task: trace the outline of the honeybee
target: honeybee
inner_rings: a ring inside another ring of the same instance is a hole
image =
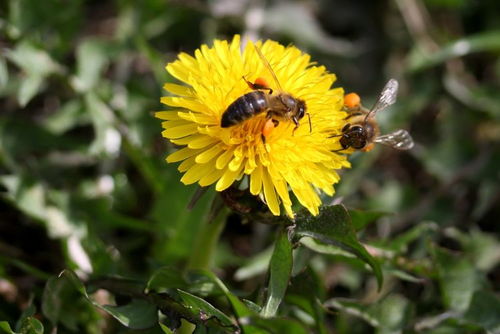
[[[310,115],[306,112],[307,108],[304,100],[296,98],[289,94],[284,92],[271,66],[258,47],[254,48],[265,66],[269,71],[278,90],[277,94],[273,95],[273,89],[271,89],[264,79],[259,78],[253,83],[243,78],[249,87],[254,90],[240,97],[230,104],[222,115],[221,122],[221,127],[226,128],[236,125],[256,115],[266,112],[266,122],[262,130],[262,136],[263,140],[271,132],[274,127],[278,126],[279,121],[292,121],[295,125],[294,131],[299,125],[299,121],[307,114],[309,118],[309,124],[311,129]]]
[[[400,150],[410,150],[414,145],[412,137],[406,130],[400,129],[388,134],[380,135],[379,126],[375,119],[375,115],[389,106],[395,103],[398,89],[398,82],[394,79],[390,79],[385,85],[373,107],[369,110],[362,106],[359,96],[355,93],[347,94],[344,99],[344,109],[348,111],[350,115],[345,119],[349,122],[341,129],[342,134],[331,136],[332,137],[341,136],[339,142],[342,148],[336,151],[341,151],[350,148],[365,151],[370,151],[376,142]]]

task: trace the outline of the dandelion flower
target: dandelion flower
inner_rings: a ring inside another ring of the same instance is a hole
[[[240,36],[235,36],[231,42],[215,40],[212,48],[204,44],[195,52],[194,57],[184,53],[178,54],[178,59],[166,66],[167,71],[186,85],[168,83],[163,87],[172,95],[161,98],[161,102],[171,108],[167,111],[156,112],[156,117],[162,120],[163,136],[182,148],[169,155],[166,159],[168,163],[181,162],[178,169],[183,175],[180,181],[186,184],[198,183],[201,187],[215,184],[216,191],[223,191],[242,178],[248,177],[250,193],[261,196],[274,215],[280,215],[281,204],[288,216],[293,217],[291,191],[301,205],[305,207],[314,215],[318,214],[321,203],[319,191],[333,196],[334,186],[340,178],[336,170],[350,166],[345,155],[331,152],[338,148],[338,137],[331,137],[331,133],[340,133],[345,121],[346,114],[343,110],[343,89],[331,87],[336,79],[335,75],[327,72],[323,66],[315,66],[310,60],[310,56],[293,46],[286,47],[274,41],[248,43],[241,51]],[[273,86],[273,76],[256,51],[257,46],[271,66],[284,92],[305,101],[308,115],[302,119],[297,129],[292,121],[282,121],[263,139],[262,132],[267,120],[265,111],[235,125],[225,128],[221,128],[221,116],[231,103],[252,90],[242,77],[254,83],[260,77]],[[308,116],[312,122],[309,128]]]

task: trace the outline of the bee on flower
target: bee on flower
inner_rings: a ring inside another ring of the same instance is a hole
[[[212,48],[204,44],[194,53],[194,57],[184,53],[178,54],[178,59],[166,66],[167,71],[184,84],[166,83],[164,88],[172,94],[161,99],[162,103],[169,106],[170,110],[157,112],[156,117],[162,120],[163,131],[162,135],[176,145],[185,146],[167,156],[167,162],[181,162],[178,169],[183,175],[180,181],[186,184],[197,183],[203,187],[215,184],[216,191],[223,191],[247,176],[250,194],[262,197],[273,215],[279,215],[282,207],[288,216],[293,217],[291,192],[300,204],[305,207],[314,215],[318,214],[321,203],[319,192],[323,192],[331,196],[334,192],[333,185],[339,181],[338,169],[350,166],[345,155],[334,152],[340,138],[332,138],[330,133],[341,133],[347,114],[343,109],[344,94],[342,88],[330,88],[336,79],[335,75],[327,72],[323,66],[316,66],[311,63],[309,56],[293,46],[286,47],[274,41],[249,43],[241,50],[240,36],[235,36],[231,42],[216,40]]]

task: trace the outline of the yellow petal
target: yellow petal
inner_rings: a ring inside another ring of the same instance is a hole
[[[202,164],[196,164],[192,166],[192,167],[188,169],[181,179],[181,183],[182,182],[187,185],[192,184],[197,182],[204,176],[210,173],[212,169],[211,166],[206,165]]]
[[[215,145],[208,149],[205,149],[203,152],[196,156],[196,162],[200,164],[204,164],[208,162],[218,155],[222,152],[222,149],[220,145]]]
[[[240,176],[241,172],[240,170],[234,171],[232,171],[228,169],[227,168],[221,177],[216,184],[216,190],[218,191],[222,191],[226,189]]]
[[[164,120],[178,120],[180,119],[177,112],[175,111],[158,111],[160,112],[155,112],[154,116],[157,118]]]
[[[169,155],[166,159],[167,162],[170,163],[181,161],[185,159],[195,155],[197,154],[202,150],[196,150],[189,148],[183,148]]]
[[[227,149],[222,155],[217,158],[216,165],[215,165],[217,169],[222,169],[226,167],[234,155],[234,150],[232,149]]]
[[[277,198],[276,194],[275,189],[268,174],[266,170],[264,170],[262,175],[264,192],[266,203],[270,210],[274,215],[279,215],[280,211],[278,198]]]
[[[190,97],[194,95],[194,91],[190,87],[169,83],[165,83],[167,84],[164,84],[163,88],[173,94],[179,95],[182,96],[188,96]]]
[[[184,125],[178,126],[170,128],[165,129],[162,133],[162,136],[168,138],[173,139],[180,138],[193,134],[197,132],[197,125],[195,124],[186,124]]]
[[[204,135],[202,136],[198,136],[189,142],[188,147],[192,148],[193,149],[197,149],[204,148],[217,142],[219,141],[217,140],[219,139]]]
[[[257,195],[261,192],[262,186],[262,167],[258,166],[253,172],[251,175],[250,180],[250,190],[251,194],[256,195]]]
[[[208,174],[201,178],[199,182],[200,186],[207,186],[212,184],[215,182],[224,174],[225,170],[221,170],[215,169]]]

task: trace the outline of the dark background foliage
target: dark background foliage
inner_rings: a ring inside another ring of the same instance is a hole
[[[301,274],[294,275],[279,313],[315,332],[356,333],[500,333],[499,269],[500,163],[500,2],[493,0],[405,0],[383,1],[312,0],[296,1],[159,1],[7,0],[0,4],[0,320],[8,321],[11,328],[36,334],[39,319],[48,333],[56,325],[60,333],[168,332],[167,328],[134,329],[148,327],[149,308],[137,302],[128,308],[140,315],[95,307],[82,295],[71,273],[54,279],[64,269],[72,269],[84,283],[99,281],[101,289],[85,286],[95,304],[128,305],[130,286],[106,285],[106,277],[121,277],[144,285],[160,267],[182,268],[195,246],[196,233],[208,215],[214,194],[211,189],[190,212],[186,207],[197,187],[181,185],[175,165],[167,165],[163,158],[175,148],[162,139],[160,122],[152,117],[152,111],[161,110],[162,84],[173,80],[163,68],[179,51],[190,52],[215,38],[230,39],[237,33],[250,38],[268,38],[297,45],[339,77],[336,86],[360,93],[369,106],[389,77],[400,80],[398,103],[377,117],[384,132],[406,127],[417,141],[414,149],[406,153],[379,146],[373,152],[352,154],[352,169],[343,171],[335,198],[325,198],[325,203],[342,202],[349,210],[361,242],[381,264],[386,282],[378,292],[375,277],[361,262],[338,248],[320,251],[315,243],[305,240],[293,264],[303,261]],[[214,272],[239,296],[260,305],[276,228],[248,221],[232,213],[218,245]],[[317,298],[308,304],[322,310],[315,313],[302,304],[305,290]],[[121,316],[143,321],[125,327],[114,319]],[[231,314],[226,304],[213,298],[210,302]],[[214,332],[224,330],[222,317],[217,317]]]

